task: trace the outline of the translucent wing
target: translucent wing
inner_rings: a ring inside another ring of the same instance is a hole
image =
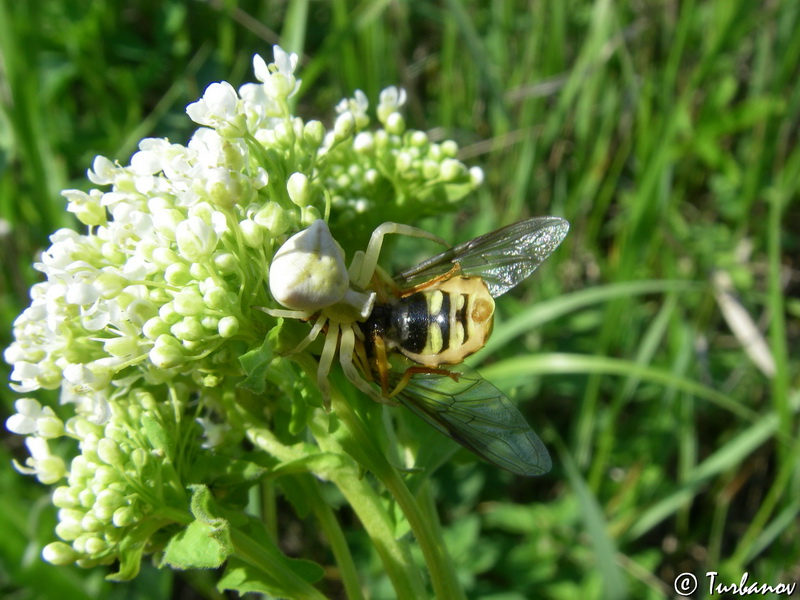
[[[458,375],[458,381],[439,373],[415,373],[407,385],[397,396],[401,403],[439,431],[494,465],[519,475],[532,476],[544,474],[551,469],[551,460],[544,445],[528,424],[523,416],[504,394],[469,367],[461,364],[449,366],[448,370]],[[402,375],[394,372],[397,379]]]
[[[565,237],[569,228],[568,221],[557,217],[537,217],[510,225],[456,246],[398,274],[394,279],[401,286],[415,285],[447,272],[457,262],[465,275],[481,277],[485,281],[492,297],[499,296],[518,284],[526,278],[552,253]]]

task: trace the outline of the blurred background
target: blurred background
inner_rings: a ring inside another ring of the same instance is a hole
[[[38,278],[31,265],[58,227],[78,227],[59,192],[65,188],[89,189],[85,173],[98,153],[126,164],[141,138],[155,135],[185,144],[195,127],[183,111],[212,81],[252,82],[252,55],[271,58],[273,43],[300,54],[298,114],[331,124],[335,102],[361,88],[375,106],[380,89],[395,84],[407,89],[406,123],[436,139],[456,139],[466,164],[484,168],[486,184],[452,214],[415,223],[455,242],[529,216],[555,214],[571,221],[571,234],[528,284],[499,301],[495,336],[474,365],[514,399],[551,451],[555,468],[547,476],[524,480],[463,455],[437,473],[438,505],[451,553],[469,597],[496,600],[595,598],[673,598],[675,577],[690,572],[700,581],[696,598],[709,596],[708,571],[719,571],[718,583],[739,583],[745,570],[759,584],[800,583],[800,454],[797,411],[800,400],[800,35],[800,3],[795,0],[483,2],[477,0],[403,1],[184,1],[0,2],[0,234],[3,258],[0,285],[0,346],[9,346],[12,319],[28,304],[28,289]],[[47,488],[13,470],[10,461],[28,456],[21,440],[3,429],[0,458],[0,596],[7,598],[219,598],[212,573],[174,573],[147,567],[136,581],[123,585],[104,582],[105,571],[50,566],[39,559],[40,547],[53,540],[54,513]],[[372,598],[392,598],[384,576],[365,548],[359,568]],[[12,413],[16,395],[2,386],[2,420]],[[356,546],[360,528],[355,518],[343,515]]]

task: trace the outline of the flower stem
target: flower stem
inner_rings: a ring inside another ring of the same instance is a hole
[[[353,456],[366,467],[370,469],[389,491],[402,510],[419,544],[429,570],[435,597],[456,600],[465,599],[464,592],[457,580],[453,566],[440,533],[438,522],[434,522],[422,511],[396,469],[387,461],[385,456],[374,443],[364,424],[344,399],[338,389],[332,388],[333,409],[338,417],[344,422],[354,439],[356,451]]]

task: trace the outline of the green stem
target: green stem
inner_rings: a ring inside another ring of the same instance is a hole
[[[332,390],[333,408],[336,414],[345,424],[355,443],[352,455],[375,474],[389,491],[402,510],[419,544],[429,570],[435,598],[458,600],[466,598],[456,577],[454,569],[437,525],[428,518],[419,506],[397,471],[386,459],[380,449],[376,446],[363,423],[334,386]]]
[[[265,551],[259,543],[238,529],[232,528],[230,532],[231,539],[237,557],[268,574],[280,573],[281,583],[291,593],[291,597],[298,600],[325,600],[325,596],[314,587],[286,568],[284,564],[274,559],[270,552]]]
[[[426,596],[421,576],[413,563],[408,546],[396,539],[393,520],[382,503],[380,497],[364,478],[355,465],[347,468],[342,467],[325,475],[334,482],[349,502],[371,539],[394,586],[397,599],[417,600]],[[348,454],[330,434],[322,412],[318,410],[310,425],[312,431],[321,449],[333,453],[344,455]],[[335,387],[332,391],[335,398],[340,395]]]
[[[339,569],[339,573],[348,598],[352,600],[364,600],[357,571],[343,532],[332,509],[324,500],[320,491],[318,482],[308,474],[295,476],[311,506],[329,543]]]
[[[332,481],[344,495],[359,518],[376,549],[394,586],[397,598],[401,600],[417,600],[424,597],[424,587],[421,576],[414,567],[408,547],[395,539],[393,523],[379,496],[360,475],[356,465],[344,464],[335,469],[328,469],[318,474],[325,479]],[[262,428],[249,428],[247,437],[257,446],[284,462],[302,459],[308,455],[299,446],[291,447],[282,444],[269,429]],[[347,455],[328,432],[326,426],[319,416],[311,426],[322,450],[336,454]],[[339,563],[345,581],[350,580],[352,586],[359,587],[354,567],[348,567],[348,563],[352,561],[347,550],[347,560]],[[346,547],[340,531],[328,538],[335,553],[337,547]],[[333,518],[332,514],[321,519],[321,524]],[[323,411],[317,411],[320,416]]]

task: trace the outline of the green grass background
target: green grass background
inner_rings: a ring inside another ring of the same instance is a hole
[[[719,571],[722,583],[738,582],[745,570],[760,583],[800,582],[798,403],[800,399],[800,147],[800,3],[795,0],[520,1],[487,3],[478,0],[323,2],[188,1],[0,2],[0,233],[3,257],[0,284],[0,343],[10,343],[10,322],[28,304],[27,289],[38,278],[30,265],[56,228],[76,226],[58,192],[69,187],[89,188],[84,174],[97,153],[126,162],[142,137],[159,136],[184,144],[194,127],[183,110],[211,81],[251,82],[253,53],[270,58],[273,42],[301,54],[299,114],[331,123],[334,102],[362,88],[374,104],[382,87],[397,84],[408,89],[408,126],[460,142],[462,160],[485,169],[486,185],[453,214],[421,224],[454,242],[531,215],[558,214],[572,222],[571,234],[525,288],[502,299],[494,338],[479,359],[482,374],[512,395],[553,454],[554,470],[543,478],[520,479],[462,456],[435,478],[446,539],[469,597],[497,600],[540,598],[672,598],[676,574],[694,572],[701,584],[696,597],[708,596],[707,571]],[[149,567],[130,585],[107,584],[104,571],[60,568],[41,563],[39,549],[52,539],[55,517],[45,487],[12,471],[10,460],[26,456],[18,437],[2,432],[0,463],[0,596],[10,598],[216,598],[213,573],[175,574]],[[373,598],[393,597],[353,518],[342,510],[363,579]],[[730,277],[729,295],[741,312],[726,319],[712,281],[720,271]],[[749,354],[760,344],[775,364],[772,370],[758,367]],[[755,330],[737,337],[730,322],[750,319]],[[14,394],[2,389],[3,419],[12,412]]]

